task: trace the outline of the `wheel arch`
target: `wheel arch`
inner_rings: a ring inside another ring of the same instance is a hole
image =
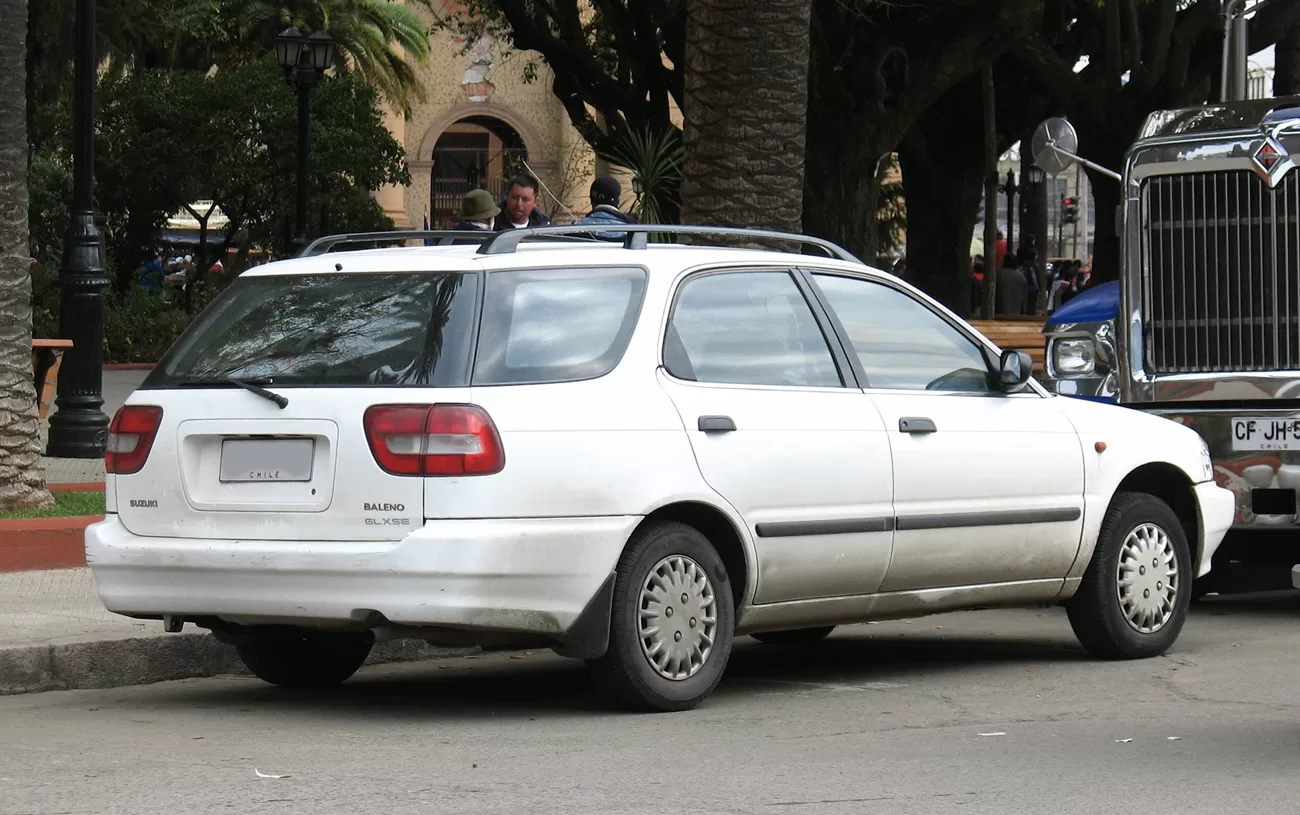
[[[1119,483],[1108,504],[1108,508],[1120,493],[1135,492],[1153,495],[1168,504],[1178,518],[1191,551],[1193,570],[1200,561],[1203,546],[1199,506],[1192,481],[1181,467],[1166,462],[1148,462],[1137,467],[1126,475]]]
[[[748,596],[752,595],[752,582],[755,578],[754,562],[747,539],[733,517],[715,505],[697,500],[683,500],[666,504],[655,509],[646,515],[636,529],[661,521],[673,521],[685,524],[697,530],[707,538],[717,551],[727,570],[727,575],[733,586],[733,602],[738,613]]]

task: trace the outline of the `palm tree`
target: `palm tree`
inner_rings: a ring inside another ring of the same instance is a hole
[[[684,127],[685,162],[682,186],[682,222],[724,226],[750,226],[800,232],[802,215],[811,0],[688,0],[685,64]]]
[[[412,104],[426,97],[416,69],[427,63],[430,48],[427,26],[416,7],[429,8],[430,0],[225,0],[117,0],[104,6],[97,18],[98,48],[111,72],[139,67],[208,70],[214,66],[224,70],[247,65],[269,55],[275,35],[289,24],[305,30],[325,29],[335,41],[341,56],[338,69],[356,71],[397,110],[407,114]],[[46,104],[58,95],[59,83],[70,75],[75,0],[41,0],[30,9],[29,91],[34,104]]]
[[[10,22],[0,28],[0,510],[40,508],[53,502],[46,488],[39,439],[38,414],[30,361],[32,331],[31,280],[29,273],[25,71],[27,0],[0,0],[0,18]]]
[[[392,0],[221,0],[237,25],[240,41],[264,50],[274,34],[289,24],[303,30],[324,29],[333,38],[342,57],[339,67],[357,72],[366,82],[376,88],[393,107],[404,113],[409,113],[412,103],[425,100],[425,91],[415,68],[427,64],[430,49],[428,28],[414,6],[429,7],[431,0],[412,0],[412,6]]]

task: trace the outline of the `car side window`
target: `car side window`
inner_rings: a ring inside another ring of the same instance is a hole
[[[826,340],[805,297],[787,271],[741,271],[705,274],[688,279],[680,288],[671,317],[664,350],[665,368],[676,378],[698,382],[803,387],[841,387],[843,383]]]
[[[928,307],[901,291],[874,281],[827,274],[813,274],[814,279],[827,305],[839,319],[866,374],[865,387],[883,389],[989,392],[997,391],[984,350]]]

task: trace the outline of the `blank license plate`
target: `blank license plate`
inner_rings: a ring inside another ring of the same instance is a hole
[[[220,482],[303,482],[311,480],[314,454],[314,439],[227,439],[222,442],[220,473]]]
[[[1237,417],[1233,419],[1232,438],[1234,450],[1300,450],[1300,419],[1292,418],[1261,418]]]

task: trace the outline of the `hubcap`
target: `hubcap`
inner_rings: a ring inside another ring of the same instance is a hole
[[[683,680],[692,677],[702,668],[713,648],[716,628],[716,599],[712,585],[704,569],[689,557],[675,555],[661,560],[650,572],[641,589],[639,616],[640,640],[643,653],[656,672],[669,680]]]
[[[1117,569],[1118,600],[1121,610],[1130,626],[1140,633],[1148,634],[1160,630],[1172,616],[1179,588],[1179,566],[1172,540],[1164,529],[1154,524],[1143,524],[1130,531],[1123,545]]]

